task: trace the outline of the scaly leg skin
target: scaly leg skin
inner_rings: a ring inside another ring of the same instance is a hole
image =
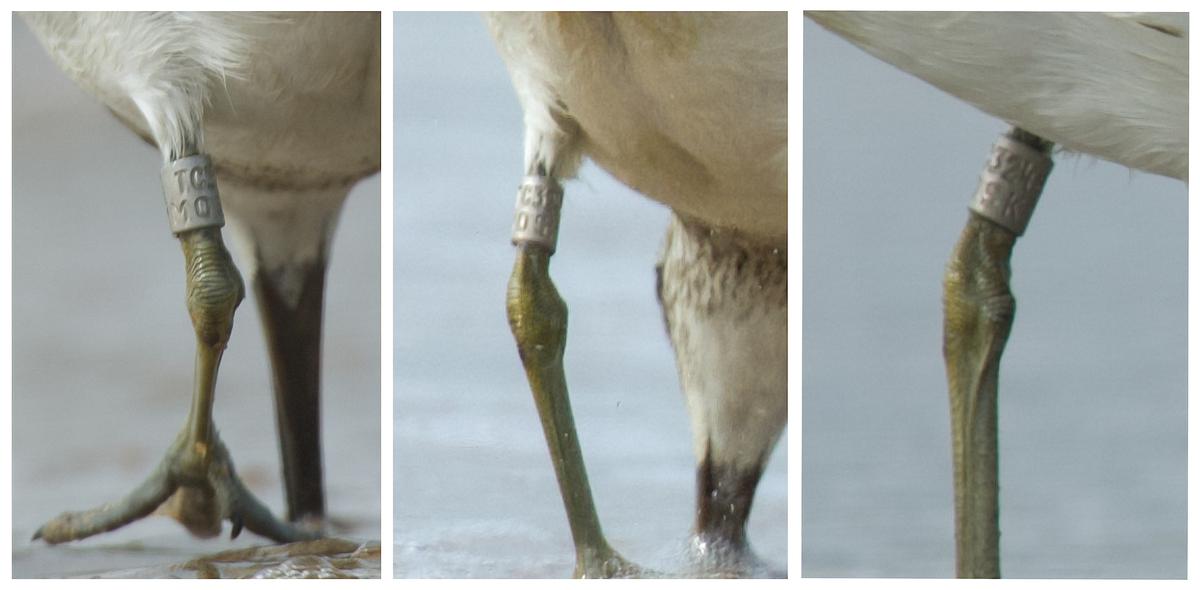
[[[232,521],[232,536],[236,537],[243,527],[280,543],[315,538],[317,534],[277,521],[238,479],[231,458],[218,436],[211,417],[219,361],[231,334],[234,311],[244,296],[243,283],[221,238],[219,225],[213,224],[177,230],[186,261],[186,301],[197,339],[193,403],[184,427],[156,469],[138,488],[119,501],[81,512],[67,512],[49,521],[33,537],[54,544],[82,539],[118,528],[148,515],[157,509],[177,520],[196,536],[211,537],[220,533],[223,519]],[[206,159],[201,163],[193,163],[189,175],[200,189],[208,191],[195,200],[212,199],[198,211],[208,212],[210,207],[219,210],[211,174],[211,166]]]
[[[1016,304],[1009,287],[1011,252],[1017,237],[1022,233],[1050,170],[1048,154],[1051,144],[1016,127],[995,146],[966,226],[947,266],[944,282],[944,353],[950,395],[955,493],[956,574],[964,578],[999,578],[999,536],[997,398],[1000,358],[1011,328]]]
[[[603,534],[593,500],[569,401],[563,363],[567,323],[567,308],[550,278],[548,268],[557,229],[558,209],[561,205],[561,189],[553,179],[546,177],[529,177],[518,196],[517,229],[530,229],[539,236],[531,236],[514,231],[514,242],[518,248],[507,294],[508,317],[539,413],[567,514],[576,550],[576,577],[589,578],[637,577],[645,573],[626,560],[610,547]],[[539,211],[522,211],[523,204]]]

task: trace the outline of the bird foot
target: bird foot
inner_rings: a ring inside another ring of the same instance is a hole
[[[574,576],[581,579],[654,578],[662,576],[656,572],[637,565],[610,549],[602,553],[590,552],[583,555],[578,559]]]
[[[243,528],[277,542],[290,542],[320,538],[323,532],[311,526],[298,526],[280,521],[247,489],[236,474],[232,459],[213,429],[210,444],[193,443],[186,427],[168,450],[164,458],[147,479],[122,499],[89,510],[63,513],[47,522],[34,534],[33,539],[55,544],[83,539],[119,528],[154,513],[166,515],[178,521],[193,535],[206,538],[220,535],[223,520],[229,520],[232,526],[231,538],[237,537]]]
[[[687,552],[688,558],[699,577],[710,578],[787,578],[786,573],[776,570],[761,560],[749,547],[746,543],[702,534],[692,534]]]

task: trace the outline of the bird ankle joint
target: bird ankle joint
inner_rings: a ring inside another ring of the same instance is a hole
[[[199,154],[171,161],[162,169],[161,178],[171,231],[177,235],[184,232],[207,227],[223,227],[224,219],[211,160],[207,155]]]
[[[562,187],[554,178],[546,176],[526,176],[519,187],[517,195],[512,232],[512,241],[514,245],[532,244],[539,245],[547,249],[548,253],[553,254],[556,248],[563,193]]]
[[[1044,153],[1018,140],[1005,135],[999,138],[994,145],[969,208],[977,214],[1009,230],[1019,237],[1024,233],[1053,164],[1051,158]]]

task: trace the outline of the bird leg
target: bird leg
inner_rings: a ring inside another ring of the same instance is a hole
[[[603,534],[592,496],[569,401],[563,363],[567,325],[567,308],[549,276],[549,260],[554,251],[563,192],[557,181],[550,176],[528,176],[518,191],[512,241],[518,250],[507,292],[507,314],[540,417],[568,518],[576,551],[575,577],[592,578],[627,577],[637,575],[640,571],[610,547]]]
[[[242,280],[222,240],[220,229],[224,222],[210,160],[201,154],[174,160],[163,169],[164,188],[172,230],[181,242],[186,264],[186,301],[197,339],[193,400],[187,421],[159,465],[145,481],[123,499],[87,511],[63,513],[42,526],[33,537],[54,544],[80,539],[116,529],[158,510],[177,520],[196,536],[207,537],[219,535],[224,518],[232,522],[232,536],[236,537],[243,527],[278,542],[310,539],[316,535],[276,520],[237,477],[230,455],[220,440],[211,418],[219,361],[231,335],[234,311],[245,295]]]
[[[246,273],[247,287],[253,290],[270,361],[277,430],[287,510],[285,519],[306,528],[319,529],[326,520],[321,428],[321,381],[323,314],[327,259],[338,215],[351,187],[339,184],[310,188],[289,187],[287,191],[275,186],[240,181],[238,177],[222,180],[222,188],[237,199],[225,199],[226,210],[240,222],[232,227],[248,247],[245,255],[252,268]]]
[[[696,513],[691,549],[702,570],[717,575],[756,575],[763,570],[747,541],[746,526],[757,486],[765,464],[785,425],[787,413],[787,241],[757,240],[732,229],[711,226],[677,213],[672,218],[657,271],[657,291],[692,424],[694,450],[697,460]]]
[[[944,278],[944,334],[943,347],[950,396],[955,494],[955,529],[958,578],[999,578],[999,565],[997,403],[999,363],[1015,314],[1015,300],[1009,288],[1010,258],[1015,239],[1023,233],[1052,165],[1048,153],[1052,144],[1016,127],[996,141],[971,207],[971,214],[949,261]]]
[[[260,262],[252,281],[271,360],[277,423],[284,477],[288,521],[318,525],[324,520],[325,506],[320,429],[320,389],[321,347],[325,262],[323,257],[275,273]],[[281,286],[290,276],[300,276],[300,294],[292,304]]]

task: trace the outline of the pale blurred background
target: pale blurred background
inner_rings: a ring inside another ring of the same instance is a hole
[[[940,93],[806,21],[804,25],[803,376],[802,568],[804,576],[949,577],[954,571],[949,413],[941,351],[941,279],[945,263],[967,217],[967,205],[991,145],[1006,125]],[[1085,157],[1060,155],[1033,220],[1014,251],[1012,285],[1018,308],[1000,376],[1001,562],[1003,575],[1015,577],[1179,578],[1186,575],[1187,185]]]
[[[195,337],[184,305],[183,259],[179,244],[169,232],[159,181],[160,157],[58,71],[20,19],[13,16],[13,372],[12,565],[15,578],[87,575],[179,562],[201,554],[268,542],[246,532],[233,543],[227,537],[199,542],[169,518],[152,517],[115,532],[57,548],[28,540],[39,525],[64,510],[89,508],[122,496],[149,473],[183,424],[190,402]],[[380,539],[380,282],[379,181],[377,176],[358,186],[347,202],[333,246],[325,311],[323,433],[329,515],[336,521],[334,532],[352,539]],[[238,311],[232,340],[224,357],[218,382],[215,421],[245,483],[279,515],[284,505],[268,366],[255,303],[250,294]]]
[[[568,577],[575,561],[567,523],[538,418],[505,316],[506,285],[514,257],[509,234],[516,188],[523,173],[521,112],[503,64],[479,15],[402,13],[395,16],[395,439],[394,478],[395,576],[400,577]],[[550,271],[571,312],[565,366],[581,442],[601,520],[613,546],[631,560],[671,572],[682,572],[681,556],[694,515],[694,466],[688,420],[654,288],[654,265],[669,215],[667,208],[632,192],[590,163],[577,181],[567,183],[560,240]],[[785,434],[762,479],[749,526],[749,540],[772,569],[787,571],[787,438]]]

